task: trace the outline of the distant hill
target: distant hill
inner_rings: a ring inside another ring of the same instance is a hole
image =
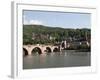
[[[27,43],[32,42],[34,42],[34,40],[32,40],[33,34],[38,34],[38,37],[42,35],[43,36],[44,35],[45,36],[49,35],[51,37],[55,37],[55,40],[59,40],[58,41],[63,39],[70,38],[77,38],[75,39],[81,38],[85,38],[86,36],[87,35],[90,39],[91,34],[91,30],[86,28],[82,29],[75,29],[67,28],[53,27],[41,25],[23,25],[23,43],[27,44],[25,43],[29,42]],[[40,39],[43,41],[41,38]]]
[[[60,30],[64,30],[64,28],[55,27],[51,27],[42,25],[23,25],[24,29],[33,29],[33,31],[37,31],[35,30],[40,31],[41,30],[42,31],[47,30],[51,31],[52,29],[53,31],[57,30],[55,31]]]
[[[69,31],[74,30],[83,30],[90,31],[90,29],[86,28],[78,29],[66,28],[57,27],[53,27],[41,25],[23,25],[23,30],[27,31],[25,30],[27,30],[35,32],[39,32],[38,31],[42,32],[47,31],[45,32],[49,31],[48,32],[52,31],[50,32],[57,31],[63,31],[61,32],[66,31],[71,30]]]

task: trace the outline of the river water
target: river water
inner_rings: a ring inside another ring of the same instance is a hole
[[[91,64],[91,56],[90,52],[77,52],[73,50],[64,50],[61,52],[57,52],[51,53],[44,55],[36,55],[24,56],[23,59],[23,69],[31,69],[46,68],[50,68],[65,67],[75,67],[79,66],[77,67],[82,66],[90,66]]]

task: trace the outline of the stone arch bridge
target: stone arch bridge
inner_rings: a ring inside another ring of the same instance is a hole
[[[33,50],[36,48],[39,50],[40,54],[45,54],[46,52],[47,51],[52,52],[61,51],[60,47],[59,46],[47,45],[42,45],[36,44],[38,45],[23,45],[23,51],[24,51],[27,53],[23,55],[31,55]],[[23,53],[24,53],[25,52],[23,52]]]

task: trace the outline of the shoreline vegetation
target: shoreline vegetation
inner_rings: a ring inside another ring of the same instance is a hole
[[[63,50],[73,50],[81,52],[90,52],[91,50],[91,29],[85,28],[79,29],[63,28],[57,27],[53,27],[41,25],[23,25],[23,45],[34,45],[38,44],[45,45],[57,45],[57,46],[61,45],[62,47],[66,46],[64,45],[65,41],[68,46],[69,44],[69,46],[64,48]]]

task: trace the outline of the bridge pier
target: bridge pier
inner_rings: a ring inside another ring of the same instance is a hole
[[[28,51],[28,55],[31,55],[32,54],[32,50],[29,49]]]
[[[45,53],[46,48],[42,47],[41,46],[41,50],[42,54],[46,54]]]
[[[60,49],[59,47],[60,51],[62,50],[62,46],[60,44]]]

